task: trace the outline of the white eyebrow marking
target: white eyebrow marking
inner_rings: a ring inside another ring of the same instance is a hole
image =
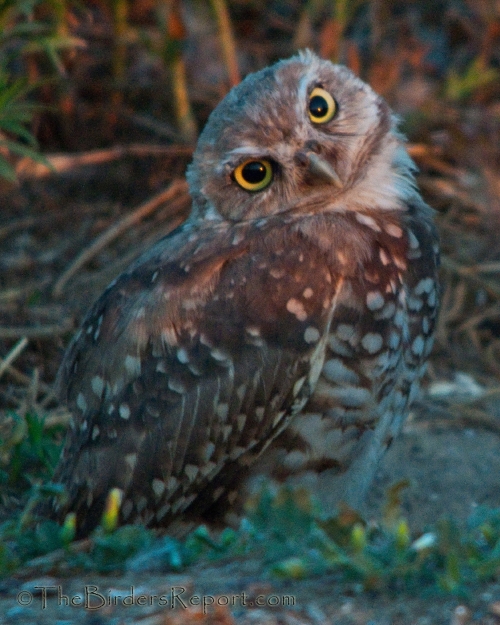
[[[242,156],[249,156],[253,157],[258,158],[264,157],[268,152],[263,151],[262,146],[250,144],[243,144],[238,147],[231,150],[227,154],[227,156],[224,163],[231,165],[231,161]]]

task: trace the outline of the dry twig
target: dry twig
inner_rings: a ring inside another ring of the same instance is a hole
[[[68,281],[77,271],[111,242],[118,237],[125,231],[155,211],[158,207],[167,202],[172,200],[176,196],[187,192],[187,183],[183,180],[177,179],[164,191],[158,194],[116,223],[103,233],[87,248],[76,258],[60,277],[55,284],[52,292],[54,297],[60,297],[65,286]]]
[[[7,355],[4,359],[0,359],[0,378],[10,366],[13,363],[26,347],[28,344],[28,340],[24,335],[16,344]]]
[[[7,367],[6,371],[14,380],[20,384],[27,386],[31,385],[31,378],[11,365]],[[38,391],[41,393],[45,393],[47,397],[46,398],[43,403],[44,404],[49,402],[45,400],[52,400],[57,398],[53,390],[49,385],[45,383],[40,381],[38,384]]]
[[[20,326],[18,327],[0,326],[0,339],[16,339],[20,337],[26,337],[30,339],[43,338],[48,338],[61,335],[73,328],[73,320],[70,318],[66,318],[59,323],[40,326]]]
[[[216,14],[220,38],[224,60],[228,74],[230,87],[234,87],[240,82],[241,78],[238,66],[236,46],[229,14],[228,8],[225,0],[212,0],[212,5]]]
[[[19,159],[16,168],[16,173],[20,179],[33,178],[41,178],[51,175],[64,173],[85,166],[93,166],[100,165],[129,156],[139,157],[156,156],[189,156],[193,150],[190,146],[171,146],[131,144],[124,146],[117,146],[107,149],[94,150],[77,154],[59,154],[47,156],[46,160],[50,163],[51,168],[41,163],[37,163],[28,158]],[[28,222],[33,218],[28,218],[17,223]],[[8,224],[5,228],[12,228]],[[0,237],[3,234],[0,228]]]

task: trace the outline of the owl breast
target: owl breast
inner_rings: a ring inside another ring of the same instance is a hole
[[[432,345],[439,298],[438,274],[439,254],[437,233],[431,219],[424,206],[413,206],[403,220],[397,215],[382,219],[373,213],[357,214],[351,218],[369,234],[365,260],[352,257],[356,252],[347,242],[334,251],[346,274],[345,284],[339,297],[328,334],[322,371],[313,395],[303,411],[273,445],[254,472],[265,472],[280,480],[306,484],[319,492],[325,509],[332,511],[342,501],[354,507],[360,506],[373,479],[379,460],[402,427],[412,401],[418,393],[420,383]]]

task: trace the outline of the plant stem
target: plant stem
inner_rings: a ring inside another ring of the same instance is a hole
[[[230,87],[232,88],[240,82],[241,78],[238,66],[236,46],[230,18],[226,0],[211,0],[212,5],[216,15],[224,60],[228,74]]]

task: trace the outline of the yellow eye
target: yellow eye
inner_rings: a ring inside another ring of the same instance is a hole
[[[337,104],[333,97],[325,90],[320,87],[316,87],[311,93],[309,97],[308,113],[312,123],[321,124],[328,122],[333,118],[337,111]]]
[[[240,164],[234,171],[234,178],[239,185],[244,189],[248,191],[259,191],[267,187],[271,183],[273,172],[271,164],[269,161],[264,159],[258,160],[251,159]]]

